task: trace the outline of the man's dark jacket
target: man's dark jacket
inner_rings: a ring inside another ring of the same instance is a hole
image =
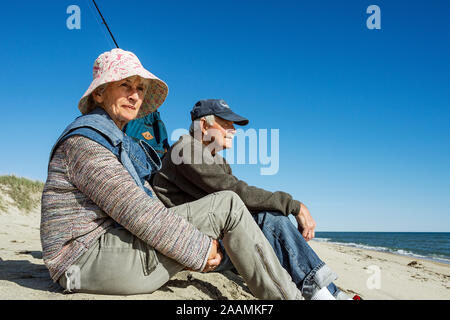
[[[224,158],[217,154],[213,157],[207,148],[198,140],[189,135],[183,135],[170,149],[162,161],[162,167],[153,178],[153,188],[158,197],[167,207],[171,207],[194,201],[214,192],[226,190],[230,190],[239,195],[250,212],[255,213],[265,211],[278,211],[285,215],[292,214],[296,215],[300,209],[300,202],[294,199],[287,193],[279,191],[271,192],[249,185],[245,182],[236,178],[232,173],[231,168]]]

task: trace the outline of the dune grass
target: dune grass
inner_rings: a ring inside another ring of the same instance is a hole
[[[19,177],[12,175],[8,175],[4,176],[0,176],[0,192],[8,195],[12,199],[14,203],[17,208],[26,212],[29,212],[40,204],[40,199],[44,184],[43,182],[37,181],[33,181],[25,178]],[[4,200],[0,196],[0,211],[7,211],[7,205]]]
[[[6,212],[7,208],[6,204],[2,198],[1,197],[0,195],[0,212]]]

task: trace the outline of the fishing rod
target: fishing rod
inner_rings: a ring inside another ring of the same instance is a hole
[[[96,0],[92,0],[100,16],[108,31],[111,36],[113,41],[117,48],[119,48],[119,47],[111,31],[102,14],[100,10],[95,1]]]

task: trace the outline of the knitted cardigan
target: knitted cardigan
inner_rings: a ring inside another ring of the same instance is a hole
[[[43,260],[49,270],[51,278],[56,282],[63,273],[74,263],[105,233],[112,228],[115,221],[156,250],[181,264],[198,271],[204,269],[213,241],[187,221],[166,208],[156,196],[150,197],[138,187],[128,172],[111,152],[96,142],[81,136],[74,136],[66,140],[57,148],[49,165],[48,177],[42,195],[41,226],[41,240],[43,251]],[[153,192],[147,181],[145,186]]]

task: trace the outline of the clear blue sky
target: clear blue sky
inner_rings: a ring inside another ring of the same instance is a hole
[[[115,1],[97,0],[121,48],[135,52],[145,66],[169,85],[169,96],[160,111],[170,133],[175,129],[189,126],[189,110],[197,100],[205,98],[224,98],[236,112],[250,118],[250,128],[280,128],[280,171],[274,176],[260,176],[260,165],[233,165],[234,174],[250,183],[271,190],[287,191],[308,206],[321,231],[450,231],[450,52],[449,1],[315,1],[257,0],[203,1],[143,0]],[[97,55],[114,47],[87,0],[62,1],[28,1],[3,3],[0,15],[1,67],[0,88],[2,107],[0,174],[14,174],[45,181],[49,149],[65,126],[79,115],[77,103],[91,81],[93,63]],[[66,29],[67,7],[72,4],[81,7],[81,30]],[[381,30],[368,30],[366,7],[376,3],[381,9]]]

